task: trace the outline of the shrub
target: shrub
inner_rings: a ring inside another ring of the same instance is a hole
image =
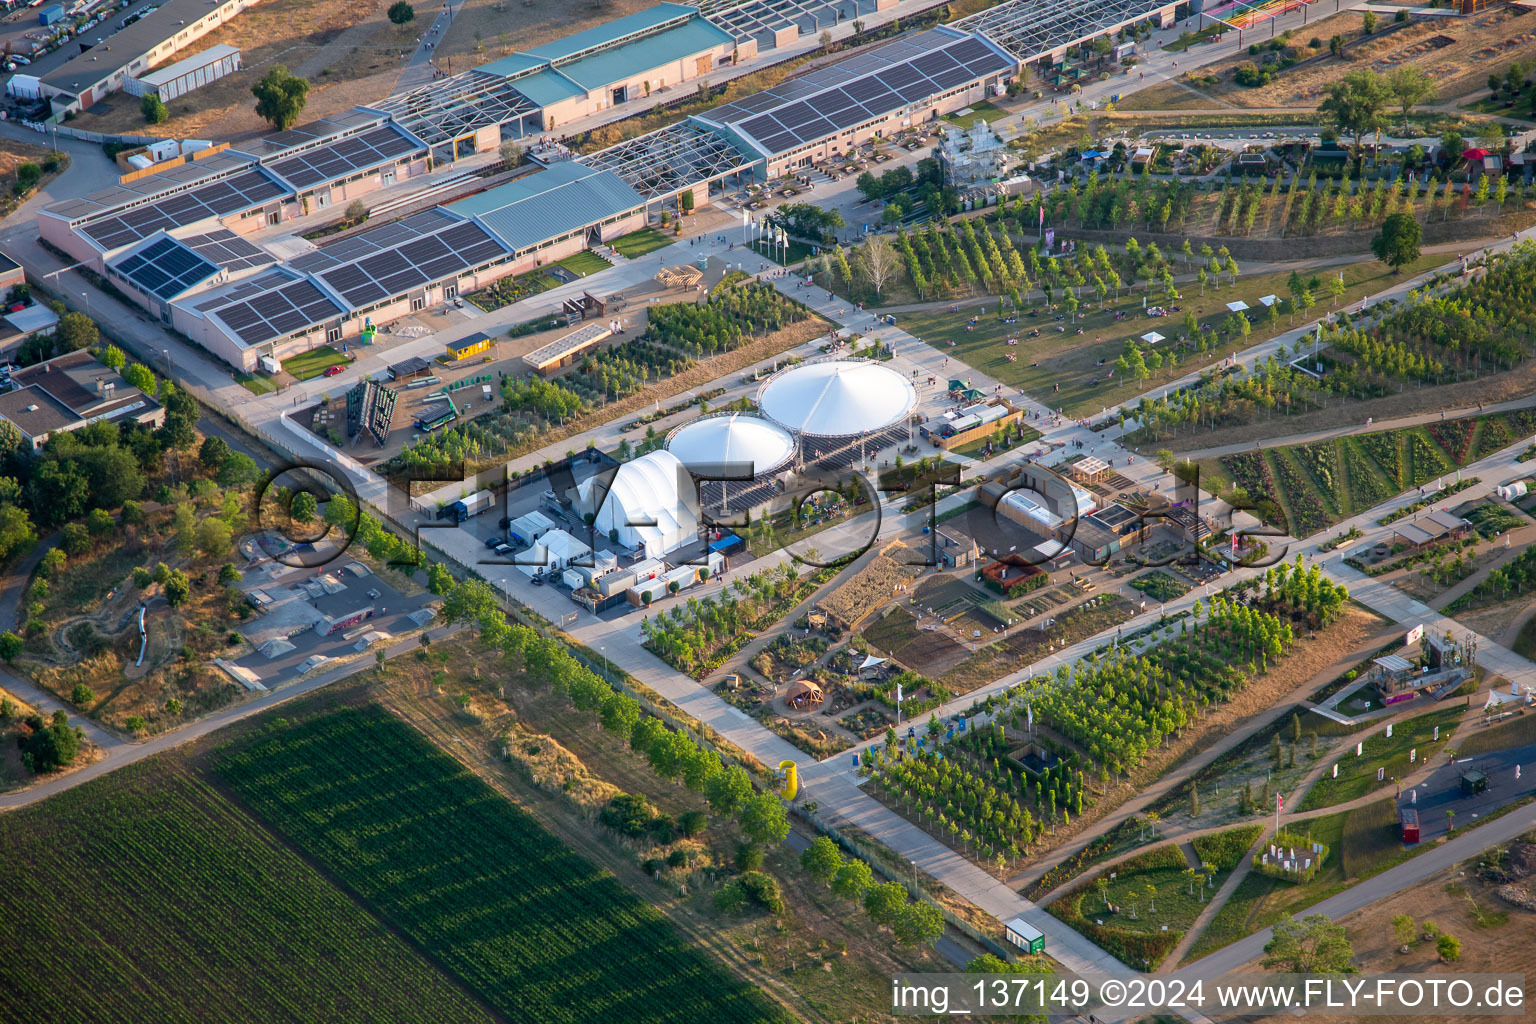
[[[744,873],[758,871],[762,868],[764,861],[764,854],[762,849],[754,844],[746,843],[740,843],[737,848],[735,856],[735,863],[738,870]]]
[[[78,683],[73,689],[70,700],[78,707],[84,708],[96,702],[96,696],[91,688],[83,683]]]

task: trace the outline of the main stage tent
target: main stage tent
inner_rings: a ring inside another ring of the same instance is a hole
[[[917,392],[912,382],[898,372],[878,362],[855,360],[829,360],[798,365],[782,371],[767,380],[758,393],[758,405],[765,415],[791,433],[824,438],[846,438],[877,432],[901,423],[917,403]]]
[[[734,412],[696,419],[673,430],[666,440],[666,449],[674,455],[693,473],[703,475],[725,470],[735,473],[750,464],[753,479],[765,477],[784,467],[791,459],[794,449],[794,440],[782,427],[750,414]]]
[[[594,527],[601,534],[616,534],[619,543],[631,548],[642,549],[648,557],[659,558],[698,537],[698,508],[692,480],[682,462],[668,450],[658,450],[621,465],[595,514]],[[582,481],[578,488],[579,504],[583,510],[591,511],[600,491],[598,479]]]

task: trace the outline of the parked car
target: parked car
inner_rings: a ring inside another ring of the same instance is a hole
[[[341,365],[334,365],[324,370],[322,375],[328,378],[344,373],[345,367]]]

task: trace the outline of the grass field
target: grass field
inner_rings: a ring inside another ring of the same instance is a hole
[[[1050,905],[1047,911],[1103,946],[1133,968],[1154,970],[1204,910],[1212,893],[1220,887],[1233,866],[1219,867],[1202,886],[1189,869],[1184,855],[1175,844],[1166,844],[1114,865]],[[1251,826],[1230,831],[1234,849],[1246,849],[1258,832]]]
[[[1255,312],[1249,337],[1225,337],[1219,346],[1201,355],[1186,349],[1177,367],[1167,368],[1143,381],[1106,376],[1112,364],[1124,351],[1126,341],[1154,330],[1174,338],[1181,330],[1183,314],[1153,319],[1142,315],[1143,293],[1123,290],[1119,298],[1110,297],[1101,312],[1089,289],[1083,291],[1083,306],[1073,324],[1070,317],[1055,324],[1039,298],[1023,297],[1025,307],[1043,309],[1040,317],[1019,316],[1016,324],[1006,324],[1000,316],[1002,299],[998,296],[966,301],[955,314],[943,307],[898,315],[901,327],[944,353],[1071,416],[1097,415],[1101,408],[1124,402],[1237,350],[1244,349],[1294,327],[1284,315],[1273,325]],[[1288,271],[1240,277],[1234,285],[1208,285],[1203,296],[1197,282],[1180,282],[1180,309],[1194,310],[1200,321],[1220,325],[1228,314],[1224,304],[1240,298],[1257,308],[1259,295],[1285,294]],[[1346,290],[1339,307],[1398,281],[1383,263],[1367,259],[1342,267]],[[1403,270],[1407,275],[1445,263],[1445,254],[1427,255]],[[1186,268],[1175,258],[1173,274],[1181,276]],[[1119,312],[1130,319],[1114,320],[1110,312]],[[1040,338],[1028,337],[1033,328],[1040,328]],[[977,314],[978,303],[987,313]]]
[[[990,123],[1008,116],[1010,112],[997,106],[986,100],[982,100],[969,106],[963,116],[957,112],[944,115],[943,119],[966,129],[971,128],[975,120],[980,119]]]
[[[1458,757],[1466,757],[1514,748],[1536,743],[1536,715],[1526,713],[1492,726],[1460,737],[1454,747]]]
[[[306,380],[319,375],[326,369],[333,365],[343,365],[351,361],[349,357],[343,357],[341,353],[331,346],[326,345],[288,358],[282,361],[283,370],[299,380]]]
[[[1444,708],[1395,724],[1392,738],[1385,737],[1385,726],[1378,726],[1362,740],[1364,754],[1357,758],[1350,749],[1338,757],[1339,774],[1336,779],[1326,772],[1308,791],[1296,809],[1303,811],[1323,808],[1355,799],[1379,788],[1391,788],[1393,778],[1400,778],[1417,766],[1409,764],[1409,752],[1416,750],[1419,765],[1441,749],[1450,738],[1452,730],[1465,710],[1459,706]],[[1376,782],[1377,769],[1384,770],[1384,781]],[[1439,741],[1433,739],[1436,727],[1441,731]]]
[[[261,395],[277,392],[277,385],[267,376],[263,374],[254,374],[240,373],[236,378],[241,385],[254,394]]]
[[[677,239],[655,228],[647,227],[621,237],[609,243],[619,254],[631,259],[644,256],[674,243]]]
[[[589,250],[583,250],[557,261],[555,265],[566,269],[580,276],[586,276],[610,268],[612,264],[601,256]]]
[[[758,1022],[784,1019],[755,990],[732,978],[687,943],[655,909],[641,902],[610,875],[568,849],[527,814],[387,712],[372,707],[335,711],[292,726],[275,722],[270,734],[220,762],[217,772],[267,821],[494,1008],[521,1024],[623,1020],[626,1024],[683,1019]]]
[[[813,246],[802,242],[792,240],[787,247],[771,246],[761,238],[750,243],[751,249],[771,262],[783,266],[795,266],[812,257],[815,251]]]
[[[1183,963],[1187,963],[1219,949],[1290,914],[1296,913],[1342,891],[1347,885],[1381,872],[1431,846],[1425,845],[1409,850],[1397,840],[1395,800],[1389,797],[1349,811],[1287,823],[1287,830],[1328,845],[1330,859],[1310,882],[1294,883],[1251,872],[1245,876],[1192,946]]]
[[[401,941],[210,787],[164,759],[136,764],[0,819],[0,858],[8,867],[0,902],[0,1018],[60,1023],[113,1021],[202,1022],[268,1024],[277,1020],[321,1024],[346,1020],[425,1022],[489,1021],[489,1017]]]

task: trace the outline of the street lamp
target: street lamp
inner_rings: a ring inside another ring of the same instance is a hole
[[[604,666],[604,673],[605,679],[608,675],[608,665],[606,659],[605,646],[600,646],[600,653],[602,654]]]

